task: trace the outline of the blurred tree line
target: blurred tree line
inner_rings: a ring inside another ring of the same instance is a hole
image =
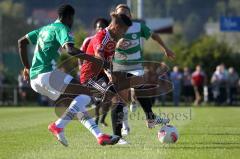
[[[171,35],[160,35],[163,39],[168,45],[176,54],[176,59],[173,61],[169,61],[159,53],[158,49],[155,48],[156,44],[152,42],[146,42],[145,49],[145,58],[149,60],[155,59],[157,58],[166,61],[170,65],[178,65],[181,67],[187,66],[194,69],[197,64],[201,64],[205,70],[208,75],[215,71],[216,66],[222,63],[226,64],[227,67],[232,66],[239,72],[240,72],[239,64],[238,60],[240,57],[240,53],[239,49],[232,50],[233,46],[230,46],[228,41],[226,44],[227,39],[225,39],[223,33],[219,33],[219,35],[215,36],[209,36],[205,35],[204,29],[206,22],[218,22],[221,16],[240,16],[240,0],[211,0],[207,1],[197,0],[166,0],[162,1],[156,0],[150,0],[152,1],[144,0],[144,12],[145,18],[171,17],[175,20],[174,29],[174,33]],[[238,33],[232,34],[232,40],[238,38]],[[230,34],[229,32],[224,34]]]
[[[1,49],[1,53],[4,52],[14,52],[14,54],[17,50],[17,41],[21,36],[25,35],[28,31],[33,29],[34,26],[32,24],[28,24],[25,15],[25,8],[22,3],[14,3],[13,1],[9,0],[5,0],[0,2],[0,9],[1,23],[0,28],[2,33],[1,42],[2,46]]]
[[[25,13],[25,8],[22,3],[15,3],[11,0],[3,0],[5,1],[0,1],[0,30],[1,34],[0,43],[0,53],[1,59],[0,57],[0,62],[2,66],[1,73],[4,74],[4,83],[16,83],[16,76],[20,71],[21,67],[20,58],[16,55],[17,49],[17,42],[20,37],[24,35],[30,30],[32,30],[34,26],[30,24],[28,24],[26,19],[24,15]]]
[[[204,36],[204,26],[206,22],[213,21],[218,21],[219,16],[224,15],[240,15],[240,0],[209,0],[208,2],[200,0],[144,0],[144,13],[145,17],[174,17],[176,32],[168,38],[170,48],[173,48],[177,55],[176,60],[171,64],[177,64],[181,66],[188,66],[193,69],[196,64],[202,64],[203,68],[205,68],[207,72],[213,72],[217,64],[224,63],[228,66],[237,66],[234,68],[238,69],[237,64],[238,54],[234,51],[225,43],[217,40],[213,37]],[[31,1],[24,0],[23,3],[19,0],[2,0],[0,3],[0,15],[2,18],[2,22],[0,26],[2,30],[2,38],[0,39],[2,43],[1,52],[12,52],[17,53],[17,40],[22,36],[36,27],[32,24],[27,22],[26,13],[30,8],[26,10],[25,6],[29,7],[28,3],[32,5],[41,3],[41,7],[45,7],[49,6],[47,1]],[[75,45],[79,48],[87,34],[86,28],[82,27],[84,21],[79,20],[77,16],[73,32],[75,36]],[[88,5],[83,5],[86,1],[68,1],[74,3],[75,8],[82,8],[76,12],[83,14],[83,11],[89,11]],[[71,58],[70,62],[65,65],[66,71],[75,73],[76,75],[77,69],[73,70],[71,69],[77,67],[77,61],[75,58]],[[162,55],[158,53],[149,55],[147,51],[144,58],[149,59],[163,59]],[[59,64],[70,57],[65,53],[60,60]],[[4,71],[10,74],[19,69],[11,68],[11,61],[10,63],[9,70],[15,70],[13,71]],[[106,8],[100,8],[105,11],[107,16],[110,7]],[[95,4],[95,0],[94,1],[90,1],[86,4],[92,5]],[[114,0],[114,4],[126,2],[124,1],[120,1]],[[55,0],[50,3],[58,4],[61,2]],[[136,6],[132,8],[135,16]],[[132,1],[135,6],[137,0],[132,0]],[[95,14],[99,14],[91,11],[91,14]],[[14,59],[17,61],[20,63],[20,59]],[[111,2],[109,0],[103,3]],[[6,58],[12,60],[15,58]],[[15,79],[12,77],[8,79]],[[91,19],[92,22],[95,19]]]
[[[20,61],[20,59],[17,53],[18,51],[17,46],[17,42],[20,37],[23,36],[32,30],[36,29],[37,26],[35,26],[27,21],[25,14],[26,12],[24,3],[19,2],[15,2],[11,0],[5,0],[0,2],[0,17],[1,19],[0,26],[2,37],[0,40],[1,45],[0,52],[2,58],[0,62],[1,64],[1,69],[0,73],[4,74],[5,78],[5,83],[15,83],[16,85],[17,75],[23,67]],[[74,29],[75,43],[78,49],[87,35],[87,31],[81,26],[79,20],[77,19],[74,25]],[[68,63],[64,64],[65,71],[70,72],[74,75],[76,75],[76,70],[71,69],[77,67],[77,62],[76,58],[71,58]],[[59,65],[63,61],[69,58],[69,56],[63,53],[63,55],[60,60]],[[29,50],[29,59],[31,59],[33,55],[30,53],[34,50],[30,46]]]
[[[144,0],[144,13],[145,17],[173,17],[174,21],[179,24],[180,30],[183,34],[182,38],[188,42],[190,42],[198,38],[204,31],[204,26],[206,22],[213,21],[219,21],[220,16],[240,16],[240,0],[210,0],[206,1],[200,0]],[[133,0],[131,1],[137,1]]]
[[[228,67],[233,66],[239,73],[240,71],[239,62],[240,56],[239,52],[235,52],[228,44],[223,41],[219,41],[216,37],[212,36],[203,35],[191,43],[188,43],[183,40],[182,39],[182,35],[177,34],[179,35],[175,35],[170,38],[171,44],[168,46],[176,53],[176,57],[173,61],[169,60],[162,54],[158,52],[154,53],[149,53],[145,52],[144,55],[146,60],[152,60],[156,61],[156,59],[160,59],[157,61],[164,61],[171,67],[175,65],[177,65],[181,68],[185,67],[186,66],[193,70],[194,70],[196,65],[200,64],[206,72],[209,77],[215,70],[216,66],[223,63]]]
[[[239,64],[240,54],[233,51],[233,49],[229,47],[229,45],[223,41],[219,41],[215,38],[217,37],[208,36],[204,35],[195,41],[191,43],[185,43],[181,42],[180,37],[175,37],[174,41],[178,41],[178,44],[173,46],[172,48],[176,53],[176,58],[174,63],[175,65],[179,65],[181,67],[187,66],[191,68],[191,69],[195,69],[196,64],[200,64],[209,76],[215,71],[216,66],[221,64],[223,63],[228,67],[233,66],[236,70],[240,72]]]

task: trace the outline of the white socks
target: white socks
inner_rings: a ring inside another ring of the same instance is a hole
[[[125,106],[123,108],[123,115],[124,113],[123,118],[123,122],[122,123],[123,129],[125,129],[129,128],[128,119],[128,108],[129,107]]]
[[[79,120],[92,134],[97,138],[102,135],[102,133],[98,126],[93,119],[88,116],[89,115],[85,115],[80,119]]]
[[[61,118],[60,118],[55,122],[56,126],[60,128],[64,128],[74,117],[76,115],[81,123],[97,138],[98,137],[102,134],[100,130],[93,119],[89,117],[87,113],[86,106],[90,103],[91,99],[89,96],[85,95],[79,95],[72,101],[69,107]]]

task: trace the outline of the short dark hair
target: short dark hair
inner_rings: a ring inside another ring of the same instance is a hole
[[[117,14],[113,12],[111,14],[112,22],[116,23],[117,24],[123,25],[123,24],[129,27],[130,26],[132,25],[132,22],[130,18],[124,14]]]
[[[100,23],[98,22],[102,23],[107,27],[109,25],[109,21],[107,19],[103,18],[97,18],[94,22],[94,28],[98,27],[97,26],[97,23]]]
[[[75,14],[75,10],[74,9],[71,5],[67,4],[63,4],[65,5],[61,5],[58,9],[58,15],[60,18],[64,18],[69,16],[73,16]]]

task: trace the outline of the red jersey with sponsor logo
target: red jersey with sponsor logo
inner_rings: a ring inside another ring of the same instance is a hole
[[[110,60],[112,57],[115,51],[116,43],[111,37],[109,32],[106,27],[105,29],[101,30],[95,34],[95,35],[91,40],[87,48],[86,52],[87,54],[92,56],[96,56],[96,54],[101,54],[105,59],[106,60]],[[81,75],[80,79],[81,83],[85,83],[86,82],[90,79],[98,76],[98,75],[104,70],[95,64],[86,60],[85,60],[81,68]]]

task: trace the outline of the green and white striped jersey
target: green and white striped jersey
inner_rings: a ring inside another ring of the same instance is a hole
[[[143,23],[137,22],[133,22],[133,25],[129,27],[129,28],[123,39],[120,40],[117,48],[116,49],[113,60],[113,71],[128,71],[144,69],[143,68],[141,61],[143,61],[143,56],[141,46],[141,38],[143,38],[148,39],[151,35],[152,33],[150,29]]]

